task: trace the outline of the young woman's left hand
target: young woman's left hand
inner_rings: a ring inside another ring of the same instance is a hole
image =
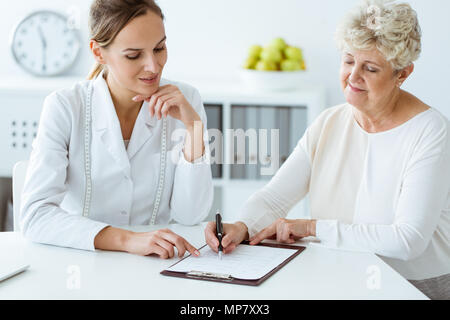
[[[139,102],[144,100],[148,102],[149,111],[151,116],[156,116],[159,120],[163,117],[167,117],[168,115],[178,120],[182,121],[185,125],[187,127],[193,126],[195,121],[201,121],[200,117],[184,96],[177,86],[171,85],[166,85],[160,87],[154,94],[149,97],[138,95],[133,98],[133,101]]]

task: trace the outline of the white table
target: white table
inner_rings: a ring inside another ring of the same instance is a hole
[[[305,241],[297,243],[308,247],[302,253],[259,286],[255,287],[162,276],[159,272],[177,261],[178,257],[166,260],[151,256],[146,257],[120,252],[97,251],[93,252],[32,243],[16,232],[2,232],[0,236],[0,252],[24,256],[31,265],[28,270],[0,283],[0,299],[195,299],[244,299],[248,300],[265,299],[427,299],[424,295],[378,257],[374,254],[353,252],[329,249],[313,243]],[[168,227],[198,247],[204,244],[203,226],[193,226],[169,225]],[[138,226],[129,228],[135,231],[148,231],[163,227]]]

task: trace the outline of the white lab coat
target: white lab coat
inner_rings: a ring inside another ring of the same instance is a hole
[[[150,224],[159,177],[162,121],[150,116],[147,102],[143,103],[135,123],[129,145],[125,148],[118,118],[105,80],[100,74],[96,79],[79,82],[71,88],[54,92],[45,99],[37,135],[34,142],[22,196],[21,209],[21,229],[25,237],[37,242],[94,251],[94,238],[105,226],[138,225]],[[198,91],[189,85],[162,79],[161,84],[175,84],[199,115],[204,125],[205,155],[193,163],[186,161],[183,154],[184,135],[180,135],[184,126],[181,121],[167,116],[167,155],[165,179],[156,224],[165,224],[173,220],[182,224],[197,224],[207,216],[211,206],[213,197],[212,177],[209,162],[208,136],[206,129],[206,114]],[[92,108],[91,162],[92,198],[88,218],[82,215],[85,194],[84,141],[84,113],[89,81],[93,81]],[[173,132],[177,139],[173,141]]]

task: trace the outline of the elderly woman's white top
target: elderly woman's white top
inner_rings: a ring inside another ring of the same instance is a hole
[[[379,133],[368,133],[361,128],[354,118],[352,105],[344,104],[325,110],[308,129],[289,158],[270,182],[247,201],[241,212],[241,219],[248,227],[251,236],[278,218],[286,216],[289,210],[309,192],[311,219],[317,219],[316,236],[327,246],[351,250],[374,252],[406,278],[410,280],[421,280],[450,273],[450,141],[448,120],[434,109],[424,111],[398,127]]]

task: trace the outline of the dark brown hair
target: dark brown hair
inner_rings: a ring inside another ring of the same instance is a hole
[[[139,16],[145,15],[149,10],[164,19],[164,16],[159,6],[152,0],[94,0],[90,8],[89,21],[90,39],[95,40],[101,47],[106,48],[115,38],[120,31],[133,19]],[[94,79],[98,76],[105,67],[105,66],[97,62],[96,62],[88,76],[89,80]]]

